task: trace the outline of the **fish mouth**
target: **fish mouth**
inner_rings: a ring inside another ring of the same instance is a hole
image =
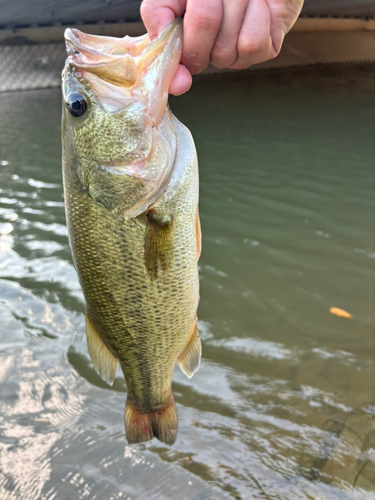
[[[137,37],[130,37],[118,38],[92,35],[86,34],[76,29],[68,28],[64,34],[68,56],[67,63],[79,70],[93,74],[105,81],[119,87],[130,87],[135,86],[139,78],[158,56],[162,54],[166,46],[172,37],[177,36],[181,37],[182,31],[182,19],[177,19],[164,29],[157,39],[151,41],[148,34]]]

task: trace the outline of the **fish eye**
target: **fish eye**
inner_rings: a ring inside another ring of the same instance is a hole
[[[69,94],[65,103],[67,108],[71,115],[75,117],[79,117],[83,115],[85,112],[87,108],[87,101],[84,95],[80,93],[72,93],[70,94]]]

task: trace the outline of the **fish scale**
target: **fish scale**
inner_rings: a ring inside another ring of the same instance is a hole
[[[65,101],[69,102],[69,95],[84,92],[90,93],[90,106],[95,106],[95,113],[89,111],[81,117],[71,116],[64,106],[63,113],[63,169],[66,213],[71,248],[75,265],[87,305],[86,328],[89,352],[96,369],[109,383],[113,383],[118,361],[124,374],[128,390],[125,412],[125,424],[128,442],[146,441],[154,436],[171,445],[177,437],[177,413],[171,390],[172,375],[176,359],[184,372],[190,377],[198,369],[201,349],[196,320],[196,314],[199,298],[199,285],[197,264],[200,235],[197,213],[198,201],[198,170],[194,143],[190,133],[171,113],[167,106],[150,134],[147,126],[141,131],[136,127],[129,127],[130,144],[144,144],[156,137],[159,145],[165,140],[165,148],[151,148],[148,162],[155,172],[162,176],[168,172],[163,163],[168,151],[173,165],[171,172],[155,201],[146,207],[145,211],[132,217],[118,217],[121,211],[129,210],[144,197],[143,181],[113,166],[113,150],[117,156],[116,161],[121,161],[120,155],[130,147],[118,148],[120,141],[127,142],[123,124],[129,123],[126,106],[113,116],[100,107],[100,93],[96,94],[91,82],[82,90],[82,74],[75,89],[74,72],[68,58],[64,90]],[[169,30],[169,39],[162,34],[161,41],[165,46],[161,56],[181,36],[180,25],[175,23]],[[158,53],[156,70],[161,63],[159,46]],[[103,122],[111,129],[101,132]],[[147,53],[147,61],[153,63],[154,59]],[[157,74],[154,67],[149,78]],[[159,99],[166,104],[164,93]],[[162,184],[155,181],[155,190]],[[136,117],[135,122],[140,123],[142,117]],[[96,179],[95,190],[92,185],[92,179]],[[142,132],[145,136],[132,137]],[[83,140],[84,149],[78,146]],[[144,121],[151,118],[146,113]],[[158,159],[159,150],[164,154]],[[134,113],[134,105],[128,112]],[[138,155],[136,148],[131,154]],[[95,146],[90,150],[91,140]],[[93,119],[98,115],[103,119]]]

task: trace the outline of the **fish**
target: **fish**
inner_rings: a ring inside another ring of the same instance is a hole
[[[107,383],[113,384],[119,363],[127,385],[124,421],[127,441],[132,444],[143,442],[156,438],[170,446],[176,441],[178,418],[171,386],[176,361],[187,376],[192,377],[199,368],[202,350],[197,323],[197,309],[199,301],[198,261],[201,250],[201,235],[198,207],[199,178],[196,149],[191,133],[172,113],[168,105],[168,89],[180,61],[182,46],[182,21],[176,19],[152,42],[148,36],[118,38],[89,35],[72,28],[64,31],[68,55],[62,75],[63,108],[62,113],[62,156],[65,210],[72,257],[86,303],[86,332],[88,351],[95,369]]]

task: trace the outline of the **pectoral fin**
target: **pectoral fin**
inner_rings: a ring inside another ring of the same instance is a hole
[[[167,273],[170,263],[173,258],[174,253],[173,240],[174,242],[173,227],[173,220],[171,216],[161,216],[151,211],[147,215],[147,221],[145,241],[145,265],[152,280],[158,278],[159,270],[160,268],[164,274]]]
[[[104,380],[111,385],[112,385],[114,381],[118,363],[118,359],[111,352],[104,343],[100,336],[97,332],[87,311],[86,312],[86,333],[88,349],[91,359],[95,369]]]
[[[193,333],[188,343],[183,351],[180,355],[177,360],[182,371],[190,378],[194,375],[195,372],[199,369],[201,357],[202,348],[197,325],[197,318],[194,325]]]

